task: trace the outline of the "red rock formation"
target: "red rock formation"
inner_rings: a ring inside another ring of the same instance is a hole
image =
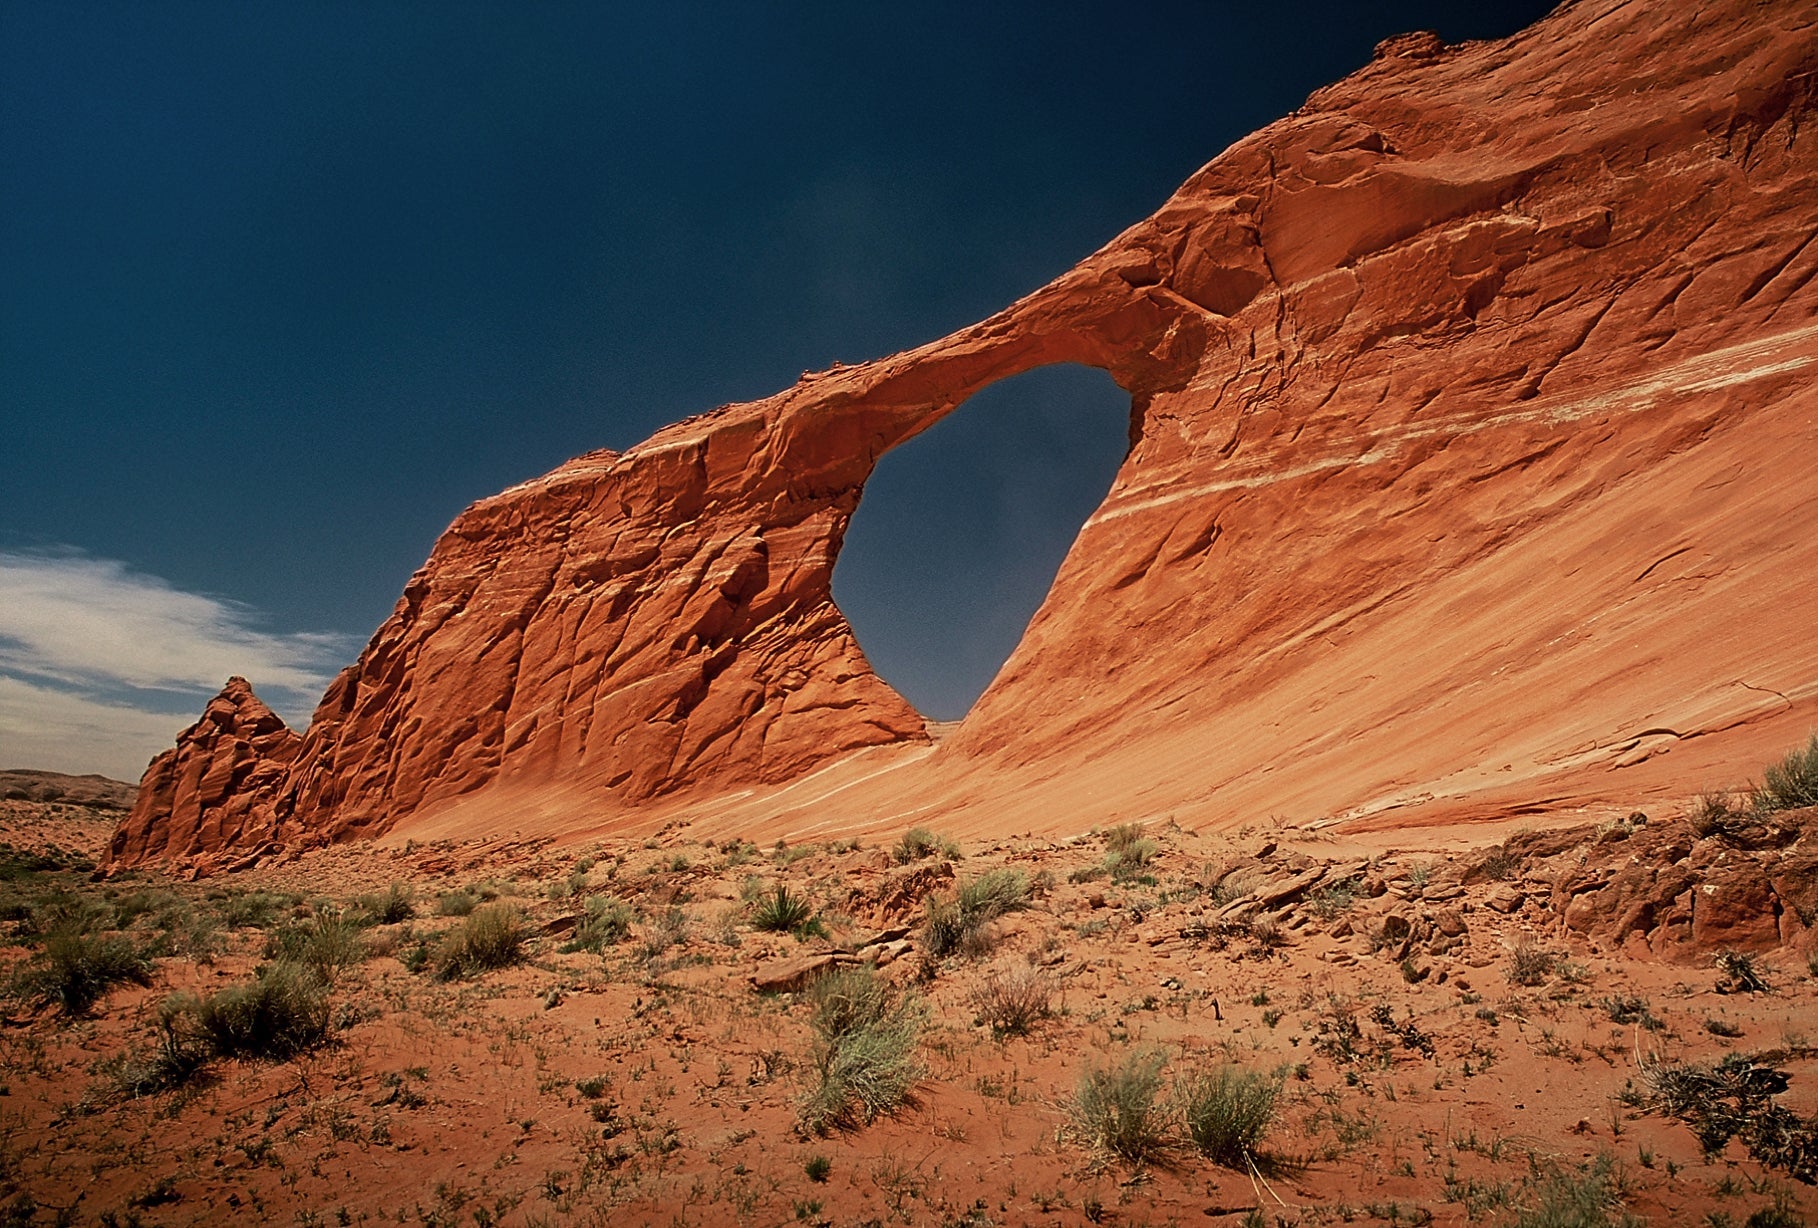
[[[200,720],[180,734],[176,746],[154,758],[143,775],[132,812],[113,834],[105,860],[114,865],[214,853],[223,849],[253,847],[277,837],[270,801],[285,779],[302,740],[256,696],[246,679],[235,676],[207,706]]]
[[[1818,574],[1818,242],[1818,138],[1812,134],[1818,34],[1807,2],[1644,5],[1585,0],[1504,41],[1447,48],[1428,35],[1387,41],[1371,64],[1216,158],[1157,212],[1059,279],[986,321],[910,353],[811,375],[776,396],[680,422],[623,455],[596,452],[474,506],[455,521],[360,658],[331,687],[282,781],[175,812],[150,788],[116,843],[115,865],[196,846],[203,829],[240,843],[281,829],[337,838],[391,830],[446,834],[504,821],[566,831],[664,812],[747,832],[944,821],[952,830],[1059,828],[1162,813],[1202,826],[1272,815],[1401,824],[1684,793],[1801,741],[1818,714],[1812,575]],[[1132,450],[1013,657],[955,734],[932,749],[917,714],[870,671],[829,591],[843,531],[877,459],[991,382],[1055,361],[1101,366],[1132,394]]]

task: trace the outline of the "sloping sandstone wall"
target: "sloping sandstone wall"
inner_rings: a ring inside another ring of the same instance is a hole
[[[1371,64],[1215,158],[1156,212],[1050,285],[956,335],[873,363],[808,374],[784,393],[680,422],[622,455],[598,452],[472,506],[452,524],[358,660],[335,681],[303,736],[206,797],[185,782],[218,779],[212,743],[190,740],[154,764],[110,861],[376,834],[495,789],[559,782],[597,799],[589,819],[785,786],[868,748],[926,744],[921,718],[868,668],[829,588],[844,529],[877,459],[993,381],[1057,361],[1103,367],[1132,395],[1131,451],[1011,661],[954,735],[845,799],[861,818],[947,812],[977,827],[996,780],[1016,782],[1003,822],[1061,822],[1061,798],[1106,814],[1171,811],[1201,824],[1285,813],[1392,822],[1584,801],[1600,791],[1694,789],[1714,762],[1750,759],[1818,724],[1818,322],[1817,26],[1810,3],[1642,5],[1586,0],[1505,41],[1450,48],[1419,34],[1385,43]]]

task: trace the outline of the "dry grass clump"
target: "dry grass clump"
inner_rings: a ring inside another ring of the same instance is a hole
[[[618,897],[607,895],[595,895],[587,900],[584,914],[577,925],[572,938],[561,949],[565,954],[581,951],[598,953],[606,947],[620,943],[627,937],[636,918],[636,912],[632,905]]]
[[[927,1014],[925,1005],[915,996],[902,996],[870,967],[839,968],[815,982],[807,992],[816,1039],[813,1067],[818,1081],[797,1108],[800,1127],[809,1134],[823,1134],[834,1128],[861,1126],[904,1101],[924,1072],[915,1052]]]
[[[358,897],[356,902],[359,912],[359,919],[370,925],[383,925],[396,924],[411,919],[415,914],[414,894],[409,887],[393,881],[384,892],[364,894]]]
[[[1740,1054],[1729,1054],[1713,1066],[1673,1062],[1656,1064],[1644,1072],[1651,1094],[1645,1105],[1679,1119],[1692,1130],[1707,1158],[1719,1155],[1733,1138],[1739,1138],[1752,1158],[1767,1167],[1782,1170],[1805,1184],[1818,1184],[1818,1117],[1801,1117],[1775,1099],[1789,1088],[1790,1078],[1784,1071]]]
[[[1159,1052],[1135,1050],[1113,1065],[1089,1064],[1077,1085],[1071,1111],[1076,1126],[1093,1146],[1135,1165],[1161,1158],[1168,1149],[1168,1111],[1158,1100],[1166,1058]]]
[[[1778,763],[1765,769],[1763,784],[1750,791],[1751,808],[1758,816],[1784,810],[1818,806],[1818,733],[1813,733],[1805,749],[1792,751]]]
[[[1528,987],[1541,986],[1555,971],[1561,962],[1558,954],[1524,941],[1513,949],[1506,975],[1508,980],[1514,984]]]
[[[329,1026],[328,987],[315,970],[287,959],[261,966],[253,980],[217,992],[199,1000],[183,1001],[166,1023],[171,1035],[181,1035],[177,1020],[183,1012],[191,1015],[196,1033],[214,1056],[283,1059],[317,1046],[326,1038]]]
[[[1145,835],[1145,827],[1140,821],[1111,827],[1104,834],[1106,853],[1102,868],[1116,881],[1127,881],[1141,876],[1159,852],[1159,844]]]
[[[1619,1209],[1624,1188],[1622,1175],[1613,1158],[1605,1153],[1572,1173],[1556,1166],[1530,1182],[1531,1200],[1516,1215],[1511,1228],[1639,1228],[1643,1222]]]
[[[266,940],[264,954],[266,959],[300,964],[312,970],[326,987],[333,987],[343,969],[357,965],[367,957],[367,947],[355,918],[323,907],[310,919],[273,931]]]
[[[57,1007],[67,1016],[82,1015],[114,986],[129,981],[142,985],[151,984],[151,961],[127,937],[116,935],[92,935],[70,928],[53,931],[45,940],[43,952],[19,978],[15,988],[29,998]]]
[[[1253,1163],[1256,1148],[1266,1134],[1274,1115],[1281,1084],[1278,1078],[1228,1063],[1213,1070],[1193,1073],[1176,1082],[1176,1096],[1185,1130],[1196,1149],[1214,1162],[1239,1169]]]
[[[506,904],[494,903],[475,910],[463,923],[446,934],[435,956],[436,975],[442,980],[454,980],[522,961],[527,935],[523,920],[517,910]]]
[[[958,860],[961,854],[958,844],[950,838],[935,832],[928,828],[918,826],[909,830],[902,835],[892,851],[893,860],[900,865],[907,865],[931,856],[936,856],[945,861]]]
[[[971,994],[971,1002],[980,1021],[988,1025],[995,1036],[1024,1035],[1037,1023],[1050,1016],[1054,987],[1052,978],[1041,970],[1024,963],[988,970],[983,981]]]
[[[923,949],[936,958],[958,950],[973,956],[984,953],[991,945],[985,928],[996,918],[1027,906],[1030,893],[1029,877],[1020,870],[1000,868],[961,882],[956,894],[929,895],[925,901],[926,918],[922,938]]]

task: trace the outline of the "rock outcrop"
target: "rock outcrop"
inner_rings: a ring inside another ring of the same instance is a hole
[[[114,832],[105,860],[114,865],[215,854],[228,849],[254,849],[278,836],[271,801],[285,780],[302,740],[255,694],[246,679],[235,676],[207,706],[201,718],[179,735],[177,745],[154,758],[142,779],[131,813]]]
[[[1059,279],[979,324],[902,355],[812,374],[778,395],[685,420],[623,454],[596,452],[472,506],[449,528],[362,655],[331,686],[300,743],[225,753],[202,734],[155,762],[111,864],[228,844],[531,824],[552,831],[677,816],[748,835],[942,822],[951,830],[1079,829],[1109,819],[1167,814],[1195,827],[1283,815],[1359,823],[1435,822],[1685,793],[1779,753],[1818,721],[1818,466],[1818,138],[1813,128],[1818,31],[1806,2],[1644,5],[1584,0],[1505,41],[1446,48],[1429,35],[1390,40],[1371,64],[1217,157],[1157,211]],[[958,729],[934,747],[916,711],[871,672],[829,589],[845,526],[878,459],[994,381],[1059,361],[1106,369],[1132,397],[1130,453],[1009,663]],[[533,803],[559,786],[564,807]]]

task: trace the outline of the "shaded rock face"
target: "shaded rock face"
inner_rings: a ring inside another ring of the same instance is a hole
[[[234,676],[206,708],[200,720],[180,734],[176,746],[154,758],[142,778],[132,812],[115,831],[105,857],[109,864],[132,864],[148,860],[213,854],[226,849],[258,846],[277,835],[270,801],[285,781],[302,739],[258,698],[246,679]]]
[[[1149,217],[1057,280],[978,325],[896,357],[805,375],[791,390],[678,423],[624,454],[592,453],[471,507],[453,523],[359,659],[334,682],[293,755],[264,757],[228,787],[151,786],[116,840],[114,865],[222,842],[351,838],[421,822],[491,791],[558,783],[594,798],[587,822],[774,790],[875,747],[899,747],[892,772],[848,780],[839,820],[857,826],[941,817],[951,829],[1082,827],[1111,815],[1169,814],[1197,826],[1278,814],[1400,824],[1699,787],[1713,762],[1757,763],[1818,720],[1818,664],[1808,577],[1818,573],[1818,242],[1817,37],[1807,3],[1644,5],[1598,0],[1568,6],[1513,39],[1446,49],[1430,36],[1389,40],[1371,64],[1217,157]],[[1131,449],[1106,501],[1086,524],[1022,643],[963,724],[933,749],[916,711],[871,672],[829,590],[844,530],[877,459],[991,382],[1058,361],[1104,368],[1132,395]],[[147,775],[172,781],[201,748],[181,746]]]

